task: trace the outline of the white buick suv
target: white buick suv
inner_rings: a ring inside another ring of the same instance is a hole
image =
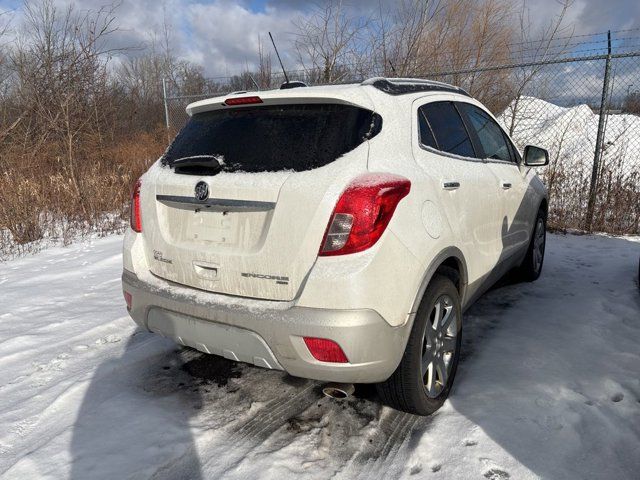
[[[451,388],[460,354],[463,311],[506,272],[516,267],[525,280],[534,280],[541,274],[548,203],[547,192],[532,168],[548,164],[548,154],[544,149],[528,145],[521,154],[487,109],[458,87],[424,80],[374,78],[358,84],[237,93],[196,102],[186,108],[191,118],[159,160],[137,181],[132,193],[131,226],[124,239],[123,289],[130,315],[139,326],[206,353],[307,378],[336,383],[334,394],[355,383],[375,383],[382,401],[398,409],[424,416],[441,407]]]

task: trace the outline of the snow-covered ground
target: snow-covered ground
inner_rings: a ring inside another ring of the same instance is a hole
[[[466,316],[464,355],[451,399],[431,418],[419,418],[380,407],[370,389],[361,389],[359,396],[343,403],[320,397],[320,384],[180,349],[162,338],[136,330],[127,316],[119,287],[121,237],[116,236],[60,248],[0,264],[0,477],[10,479],[42,478],[105,479],[144,478],[363,478],[573,478],[638,478],[640,467],[640,294],[636,282],[640,243],[619,238],[550,235],[544,273],[537,283],[508,285],[491,290]]]

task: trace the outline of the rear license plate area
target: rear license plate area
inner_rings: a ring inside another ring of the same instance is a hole
[[[237,227],[237,219],[235,215],[231,214],[224,214],[220,212],[203,211],[195,211],[192,218],[187,224],[186,239],[196,242],[236,245],[238,236]]]

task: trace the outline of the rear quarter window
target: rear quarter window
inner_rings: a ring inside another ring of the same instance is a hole
[[[288,170],[303,171],[327,165],[379,133],[383,122],[379,115],[367,109],[341,104],[302,104],[297,105],[263,106],[217,110],[195,114],[177,136],[163,157],[163,163],[172,166],[173,162],[181,159],[216,156],[222,164],[222,171],[267,172]],[[207,174],[200,167],[191,171],[181,168],[179,173]]]
[[[472,143],[462,119],[452,102],[447,101],[445,102],[436,102],[423,105],[420,109],[433,135],[437,149],[441,151],[465,157],[475,157],[475,152]]]
[[[466,103],[458,103],[457,105],[461,113],[467,117],[470,129],[474,130],[482,148],[485,158],[494,159],[512,162],[516,161],[515,157],[505,134],[499,125],[485,112],[473,105]]]

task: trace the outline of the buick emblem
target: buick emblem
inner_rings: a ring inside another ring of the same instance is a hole
[[[207,183],[203,181],[201,181],[196,184],[195,189],[195,199],[202,202],[208,199],[209,195],[209,188]]]

